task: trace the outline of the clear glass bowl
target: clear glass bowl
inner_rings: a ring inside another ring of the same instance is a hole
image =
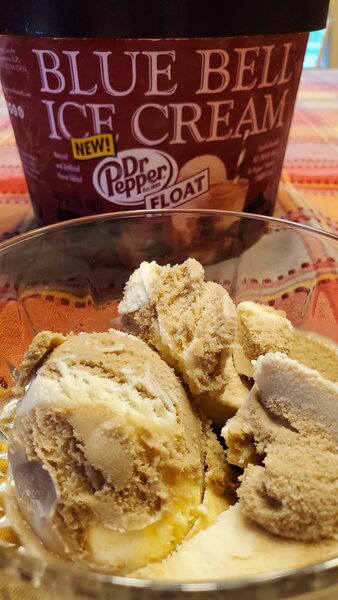
[[[141,211],[84,218],[43,228],[15,238],[0,246],[0,390],[3,407],[9,400],[14,371],[19,365],[25,350],[35,334],[44,329],[63,332],[102,331],[112,326],[119,327],[117,305],[128,277],[142,260],[155,260],[161,264],[180,262],[193,255],[205,266],[207,279],[217,281],[227,288],[235,302],[249,298],[285,310],[294,326],[314,331],[338,343],[338,237],[306,227],[272,218],[217,211]],[[334,558],[325,562],[300,569],[270,573],[245,579],[198,583],[156,584],[151,582],[108,576],[70,566],[65,568],[45,564],[29,555],[26,549],[17,546],[4,514],[0,522],[0,598],[20,600],[107,598],[114,600],[191,600],[206,598],[217,600],[273,600],[291,598],[311,600],[332,600],[338,597],[338,559]],[[10,419],[3,418],[0,466],[3,472],[6,466],[6,440]]]

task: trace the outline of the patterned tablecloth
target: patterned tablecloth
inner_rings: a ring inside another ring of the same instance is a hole
[[[308,224],[338,234],[338,70],[307,70],[303,73],[297,99],[282,175],[275,215],[279,217],[285,217],[291,220]]]

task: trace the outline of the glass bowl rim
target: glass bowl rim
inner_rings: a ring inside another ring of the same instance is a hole
[[[139,218],[146,217],[167,217],[179,214],[194,216],[201,216],[238,218],[248,221],[255,221],[269,223],[280,228],[284,228],[306,232],[330,239],[334,241],[338,242],[338,234],[286,219],[264,215],[254,214],[243,212],[208,209],[178,209],[152,209],[148,210],[144,209],[138,210],[112,212],[90,215],[35,228],[8,239],[0,243],[0,251],[21,243],[32,238],[36,238],[44,235],[50,233],[65,229],[69,230],[77,226],[104,221],[118,221],[134,217]]]
[[[86,582],[105,586],[135,590],[140,589],[156,592],[176,593],[181,592],[235,592],[250,591],[268,589],[272,586],[278,585],[278,591],[282,593],[286,591],[291,599],[295,595],[312,591],[319,591],[329,585],[336,586],[338,582],[338,556],[300,568],[292,569],[277,570],[250,576],[222,579],[198,581],[194,580],[174,581],[161,581],[146,579],[139,579],[126,576],[112,575],[72,563],[48,563],[31,554],[25,549],[20,553],[20,549],[11,555],[13,548],[9,548],[10,553],[6,552],[6,546],[0,544],[0,574],[2,565],[10,566],[18,566],[24,575],[25,580],[30,579],[36,583],[36,577],[50,575],[56,578],[52,580],[57,582],[58,578],[67,578],[72,582],[81,581],[82,586]],[[273,599],[286,598],[286,596],[273,595]],[[301,586],[306,582],[307,590]],[[240,599],[240,596],[235,595],[234,600]],[[331,575],[336,575],[332,579]]]
[[[50,563],[45,565],[43,571],[48,574],[60,575],[60,571],[72,579],[77,576],[83,580],[125,588],[138,589],[147,589],[160,592],[204,592],[229,591],[238,592],[258,588],[262,589],[274,585],[286,583],[290,594],[301,593],[299,586],[304,582],[314,581],[321,576],[321,585],[316,584],[314,589],[318,591],[323,588],[331,574],[337,573],[337,581],[329,581],[333,584],[338,583],[338,556],[300,568],[279,570],[238,578],[197,581],[190,580],[173,582],[160,582],[152,580],[144,580],[121,576],[110,575],[94,570],[90,571],[80,566],[71,563],[60,566]],[[201,216],[238,218],[248,221],[255,221],[268,223],[281,229],[289,229],[325,238],[338,243],[338,235],[318,228],[284,219],[271,216],[232,211],[205,209],[159,209],[143,210],[122,211],[91,215],[32,229],[0,243],[0,252],[32,239],[51,233],[87,224],[109,221],[118,221],[134,217],[141,218],[146,216],[155,217],[167,217],[179,214],[196,217]],[[18,564],[22,567],[33,567],[36,573],[40,573],[43,561],[28,553],[18,551],[12,554],[12,550],[0,543],[0,571],[3,564]],[[291,580],[295,586],[290,586]]]

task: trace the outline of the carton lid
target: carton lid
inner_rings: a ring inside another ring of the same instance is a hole
[[[0,33],[54,37],[103,37],[126,38],[187,37],[215,37],[303,32],[324,28],[326,24],[329,0],[141,0],[4,0],[0,13]]]

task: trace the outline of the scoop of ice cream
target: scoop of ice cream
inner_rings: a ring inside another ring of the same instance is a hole
[[[300,330],[294,329],[289,351],[288,356],[296,360],[302,364],[310,368],[315,369],[320,372],[322,376],[331,381],[338,382],[338,350],[335,344],[330,345],[328,338],[322,338],[318,335]]]
[[[226,382],[222,392],[217,396],[212,396],[205,394],[200,395],[198,399],[201,407],[211,420],[216,427],[222,428],[228,419],[234,415],[247,397],[251,387],[248,381],[242,380],[240,376],[235,369],[232,356],[230,356],[225,363],[222,375]]]
[[[317,370],[308,368],[280,353],[269,353],[256,360],[254,376],[256,384],[238,412],[225,426],[223,433],[229,448],[227,453],[228,461],[245,469],[238,492],[242,512],[274,534],[300,540],[315,540],[338,537],[338,385],[322,377]]]
[[[180,265],[162,267],[154,263],[143,263],[131,276],[125,287],[124,296],[119,306],[119,313],[122,317],[122,324],[125,330],[142,338],[152,347],[158,351],[164,360],[179,372],[195,396],[205,393],[218,396],[222,392],[227,381],[224,366],[231,353],[231,345],[235,336],[236,315],[234,305],[229,295],[221,285],[213,282],[204,282],[204,268],[194,259],[189,259]]]
[[[338,551],[338,540],[324,540],[312,543],[285,539],[271,534],[242,514],[238,503],[224,512],[206,529],[199,532],[193,538],[183,541],[173,553],[162,561],[155,564],[150,564],[130,574],[132,577],[163,581],[214,581],[218,579],[239,578],[272,571],[299,568],[336,556]]]
[[[22,382],[31,380],[18,408],[9,447],[9,460],[19,508],[31,527],[48,549],[60,554],[110,566],[112,572],[123,573],[163,557],[185,537],[196,521],[205,488],[210,484],[203,475],[206,467],[215,488],[224,484],[225,471],[217,457],[217,440],[209,433],[209,458],[202,449],[202,425],[191,405],[184,389],[171,368],[141,340],[111,329],[108,333],[70,335],[58,338],[56,347],[50,335],[51,344],[47,343],[48,333],[38,334],[25,358]]]
[[[233,355],[235,367],[238,373],[250,378],[253,378],[253,367],[251,361],[268,352],[282,352],[287,353],[290,347],[293,334],[293,328],[284,311],[277,310],[272,307],[263,305],[252,301],[243,301],[237,305],[237,323],[236,338],[233,350]]]
[[[33,372],[38,369],[39,366],[51,351],[66,340],[66,337],[62,334],[49,331],[41,331],[34,339],[34,340],[27,350],[20,365],[20,369],[17,376],[16,384],[13,388],[13,394],[19,397],[23,394],[25,387],[31,379]]]

